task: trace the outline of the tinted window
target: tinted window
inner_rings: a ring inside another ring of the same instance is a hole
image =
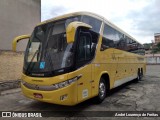
[[[104,45],[108,48],[114,48],[118,49],[123,50],[134,53],[144,55],[144,49],[142,45],[137,42],[138,41],[133,40],[127,36],[126,36],[120,32],[110,26],[106,24],[105,23],[103,34],[102,45]]]
[[[102,44],[103,44],[108,47],[120,49],[123,49],[125,46],[126,45],[125,40],[123,36],[123,34],[122,34],[118,31],[109,26],[110,25],[105,24],[104,28],[103,37]]]
[[[118,31],[116,31],[116,36],[119,36],[117,38],[119,39],[116,39],[116,48],[122,50],[126,50],[126,39],[123,34]]]
[[[82,18],[82,22],[86,23],[92,26],[92,30],[98,33],[99,33],[101,25],[102,22],[99,20],[95,18],[88,16],[83,16]]]
[[[74,16],[76,17],[72,17],[66,20],[65,23],[65,27],[66,27],[72,22],[76,21],[80,21],[81,20],[81,16]]]
[[[110,40],[104,37],[103,36],[102,43],[102,44],[106,46],[108,48],[114,48],[114,44],[113,40]]]
[[[112,47],[112,48],[115,47],[115,43],[114,45],[115,41],[114,43],[115,39],[115,33],[114,29],[109,26],[105,24],[104,31],[103,30],[103,35],[102,44],[109,48]]]
[[[106,39],[110,40],[115,41],[116,36],[115,35],[115,30],[111,27],[105,24],[103,35]]]
[[[81,28],[79,29],[78,30],[79,34],[77,34],[77,47],[76,51],[77,49],[76,56],[76,67],[78,68],[86,64],[88,64],[88,62],[89,62],[94,58],[97,44],[98,40],[98,36],[100,36],[95,32],[91,30],[89,30],[85,28]]]
[[[91,44],[92,39],[90,34],[88,33],[83,33],[85,32],[81,33],[80,34],[79,42],[78,47],[79,45],[78,50],[78,55],[77,60],[80,61],[89,60],[91,57],[91,50],[92,42]]]

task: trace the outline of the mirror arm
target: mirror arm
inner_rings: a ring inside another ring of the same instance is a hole
[[[78,27],[84,27],[90,29],[93,27],[87,24],[82,22],[75,21],[73,22],[72,22],[68,25],[66,29],[67,39],[67,43],[71,43],[74,42],[76,31]]]
[[[30,38],[30,35],[20,35],[22,36],[18,36],[13,39],[12,44],[12,50],[15,51],[16,51],[17,44],[20,40],[24,40],[25,39]]]

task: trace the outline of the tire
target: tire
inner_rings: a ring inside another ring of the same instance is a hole
[[[141,79],[143,76],[143,69],[141,69]]]
[[[97,96],[95,97],[94,102],[98,104],[102,102],[105,98],[106,96],[106,92],[107,88],[105,80],[102,78],[101,77],[99,84],[99,91]]]
[[[140,70],[138,70],[137,75],[136,82],[137,80],[137,82],[141,80],[142,76]]]

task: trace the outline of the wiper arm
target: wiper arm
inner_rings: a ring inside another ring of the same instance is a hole
[[[34,59],[36,55],[39,51],[38,49],[34,54],[30,62],[27,67],[26,72],[28,73],[29,68]]]
[[[41,41],[41,39],[39,38],[35,35],[35,39],[36,37],[40,43]]]
[[[49,60],[47,59],[49,61],[51,70],[52,72],[54,68],[53,65],[53,64],[50,53],[46,51],[47,58],[49,58]]]

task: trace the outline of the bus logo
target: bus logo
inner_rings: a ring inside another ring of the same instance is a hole
[[[45,67],[45,62],[40,62],[40,69],[44,69]]]

